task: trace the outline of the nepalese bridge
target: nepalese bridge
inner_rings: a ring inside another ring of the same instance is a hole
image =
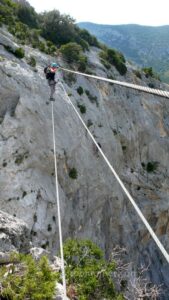
[[[103,151],[100,147],[92,134],[88,128],[68,95],[62,82],[59,82],[59,86],[60,85],[65,95],[65,99],[68,105],[70,105],[77,116],[82,125],[86,130],[95,145],[100,153],[111,172],[118,182],[122,189],[124,193],[127,197],[133,206],[137,214],[140,218],[146,227],[151,236],[169,264],[169,255],[166,250],[146,219],[133,198],[127,189],[112,165],[110,163],[108,159]],[[60,208],[59,191],[58,180],[57,167],[56,150],[55,131],[54,114],[53,107],[54,103],[52,101],[52,119],[53,135],[54,157],[55,170],[56,190],[57,209],[58,213],[59,232],[60,244],[60,249],[62,265],[62,276],[64,291],[64,299],[66,300],[66,286],[65,271],[64,264],[63,245],[62,232],[61,219]],[[130,83],[118,81],[110,79],[87,74],[67,69],[60,67],[63,71],[63,72],[67,72],[76,74],[80,76],[85,76],[85,77],[103,81],[132,89],[139,90],[137,91],[148,93],[162,97],[169,98],[169,92],[164,90],[149,88],[150,87],[141,86]]]

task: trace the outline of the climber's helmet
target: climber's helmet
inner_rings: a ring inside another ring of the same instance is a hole
[[[50,67],[51,72],[56,72],[56,71],[59,66],[57,63],[52,63],[51,62]]]

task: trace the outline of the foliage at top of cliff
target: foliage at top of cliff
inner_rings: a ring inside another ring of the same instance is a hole
[[[83,52],[89,50],[90,46],[94,46],[103,50],[101,60],[102,64],[107,68],[110,68],[112,64],[119,72],[122,76],[126,73],[127,69],[125,65],[125,60],[122,54],[115,50],[108,49],[105,45],[100,44],[95,36],[91,35],[86,29],[81,29],[75,24],[75,20],[69,15],[63,15],[57,10],[37,14],[33,7],[31,7],[27,1],[23,0],[0,0],[0,26],[5,24],[10,33],[14,35],[19,40],[22,45],[28,44],[35,48],[50,55],[56,55],[60,52],[67,63],[75,63],[78,70],[82,72],[86,71],[88,62],[87,57]],[[111,55],[108,54],[111,50]],[[13,50],[11,50],[12,54]]]
[[[8,30],[19,38],[24,43],[28,34],[27,31],[31,29],[46,39],[54,44],[58,47],[64,44],[71,42],[75,42],[81,45],[83,49],[88,47],[89,45],[99,47],[99,44],[96,38],[90,34],[87,30],[81,29],[75,24],[75,20],[68,15],[63,15],[57,10],[46,12],[39,14],[36,13],[33,7],[30,6],[23,2],[16,3],[11,0],[0,0],[0,25],[5,24],[8,26]],[[18,32],[23,32],[23,35],[17,36]],[[20,30],[18,29],[20,26]]]

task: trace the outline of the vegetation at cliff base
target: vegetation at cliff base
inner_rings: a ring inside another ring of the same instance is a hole
[[[34,260],[31,255],[15,255],[14,261],[17,261],[17,263],[11,264],[0,268],[0,287],[1,285],[0,294],[0,299],[7,300],[24,300],[28,299],[37,300],[52,300],[54,295],[55,290],[56,282],[58,275],[57,273],[52,271],[49,265],[48,259],[44,256],[38,261]]]
[[[68,295],[72,300],[71,296],[74,295],[80,300],[88,300],[93,299],[98,300],[103,299],[112,300],[110,299],[119,300],[124,300],[123,295],[116,293],[112,278],[112,274],[115,270],[115,265],[114,261],[108,262],[104,259],[103,253],[99,247],[95,244],[89,240],[67,240],[64,246],[64,256],[66,263],[66,274],[68,291]]]
[[[102,250],[90,240],[86,240],[68,239],[64,245],[64,254],[66,273],[66,277],[67,295],[70,300],[113,300],[136,299],[160,299],[161,291],[161,287],[153,284],[146,279],[143,274],[148,271],[144,267],[140,270],[136,270],[132,267],[132,263],[127,263],[123,258],[123,252],[126,256],[126,249],[117,247],[112,250],[111,259],[105,260]],[[42,256],[39,260],[35,260],[31,255],[17,254],[11,254],[10,263],[0,265],[0,300],[51,300],[55,299],[56,293],[56,286],[57,282],[62,283],[61,271],[54,271],[51,267],[50,262],[46,256]]]
[[[114,286],[112,278],[112,273],[116,270],[115,261],[108,262],[104,259],[103,251],[95,244],[89,240],[67,240],[64,245],[64,253],[66,272],[67,294],[70,299],[87,300],[98,300],[102,299],[111,300],[124,300],[122,294],[117,293]],[[35,260],[31,255],[16,254],[12,254],[11,259],[11,263],[0,267],[0,299],[7,300],[52,300],[55,294],[56,282],[62,281],[60,272],[53,271],[46,256],[42,256],[39,260]]]

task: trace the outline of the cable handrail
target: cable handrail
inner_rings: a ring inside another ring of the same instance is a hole
[[[105,161],[108,166],[113,174],[120,185],[123,191],[126,195],[130,201],[140,218],[149,232],[156,244],[167,261],[169,264],[169,255],[159,239],[146,219],[138,206],[131,195],[130,194],[122,181],[117,173],[100,147],[92,134],[88,128],[77,110],[73,104],[65,89],[63,84],[61,83],[63,90],[68,101],[65,101],[70,104],[80,120],[82,124],[93,141],[95,145]]]
[[[106,78],[97,76],[95,75],[88,74],[76,71],[71,70],[61,67],[60,68],[61,70],[72,73],[86,77],[95,79],[118,85],[125,87],[134,89],[140,91],[148,93],[155,95],[161,96],[162,97],[169,98],[169,91],[165,91],[160,89],[156,89],[144,86],[138,85],[132,83],[124,82],[116,80]]]

